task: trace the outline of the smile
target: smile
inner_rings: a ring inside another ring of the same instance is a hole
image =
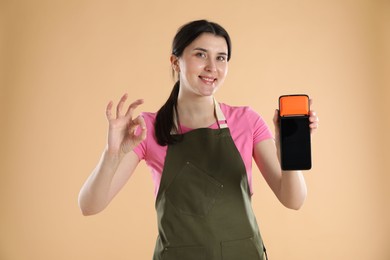
[[[216,80],[216,78],[213,78],[200,76],[198,77],[203,81],[208,84],[213,84]]]

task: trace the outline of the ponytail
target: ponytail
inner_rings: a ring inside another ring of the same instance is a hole
[[[181,82],[177,81],[174,86],[168,99],[165,104],[161,107],[157,113],[154,127],[155,131],[156,138],[159,145],[163,146],[175,143],[174,139],[171,135],[171,130],[177,131],[178,130],[174,123],[174,109],[176,110],[178,95],[179,91],[180,83]]]

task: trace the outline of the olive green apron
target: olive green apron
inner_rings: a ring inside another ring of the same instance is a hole
[[[219,129],[200,128],[181,135],[174,135],[175,138],[180,138],[180,142],[168,146],[162,177],[156,201],[159,235],[157,240],[153,260],[262,260],[266,258],[265,250],[251,205],[251,197],[247,178],[246,169],[240,154],[235,145],[223,114],[218,104],[215,101],[215,111],[218,122]]]

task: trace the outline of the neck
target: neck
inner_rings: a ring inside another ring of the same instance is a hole
[[[179,94],[178,99],[178,104],[177,108],[178,112],[179,120],[181,124],[188,127],[193,128],[207,127],[211,125],[216,121],[214,113],[214,101],[212,96],[191,98],[185,97]]]

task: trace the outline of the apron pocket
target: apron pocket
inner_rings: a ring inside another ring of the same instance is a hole
[[[191,215],[203,217],[207,215],[214,205],[217,198],[222,191],[223,185],[209,175],[188,161],[177,175],[167,190],[166,193],[167,198],[174,207],[181,213]]]
[[[173,247],[165,248],[163,253],[162,256],[162,260],[205,260],[205,251],[203,247],[190,247],[186,246],[188,247]]]
[[[225,260],[237,260],[241,259],[250,260],[260,260],[264,259],[260,256],[264,254],[262,252],[260,253],[258,248],[256,247],[252,238],[246,238],[248,239],[243,239],[231,241],[228,241],[222,242],[222,259]]]

